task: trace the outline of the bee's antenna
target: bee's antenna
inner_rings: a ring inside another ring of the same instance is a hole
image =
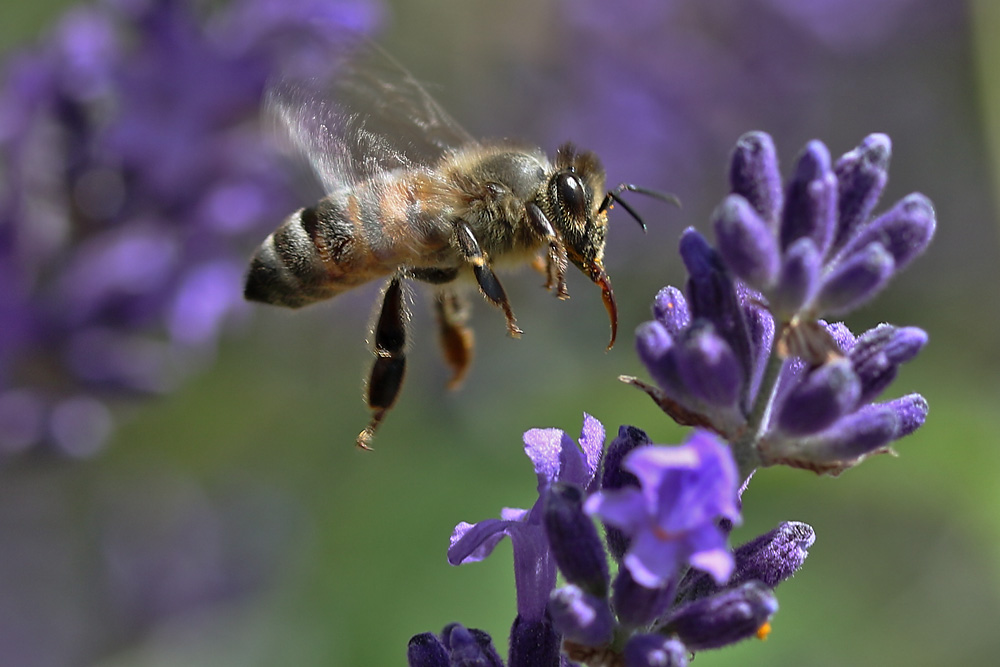
[[[680,209],[681,203],[679,199],[676,195],[646,188],[632,184],[626,183],[622,183],[607,192],[598,210],[599,214],[607,211],[613,203],[618,203],[638,222],[644,231],[648,228],[642,219],[634,209],[625,201],[619,196],[622,191],[631,191],[650,196],[675,205]]]

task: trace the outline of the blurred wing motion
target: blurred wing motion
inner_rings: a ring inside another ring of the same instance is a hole
[[[347,40],[350,45],[330,54],[333,60],[332,75],[324,79],[282,80],[269,86],[265,102],[266,115],[276,124],[278,133],[285,135],[296,152],[306,159],[328,194],[391,170],[433,167],[449,149],[477,143],[426,91],[414,77],[379,47],[359,38]]]

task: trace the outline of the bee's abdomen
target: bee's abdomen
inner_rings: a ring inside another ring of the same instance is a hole
[[[245,285],[244,296],[249,300],[295,308],[331,297],[373,278],[368,271],[360,270],[355,226],[343,210],[328,197],[315,207],[301,209],[291,215],[264,241],[253,257]]]

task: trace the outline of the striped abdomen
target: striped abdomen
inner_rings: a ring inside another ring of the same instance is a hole
[[[355,189],[328,196],[313,207],[299,210],[288,217],[259,247],[252,260],[245,287],[245,297],[251,300],[290,307],[299,307],[325,299],[395,271],[400,266],[435,266],[448,261],[453,254],[449,245],[451,229],[440,209],[427,194],[430,186],[422,174],[402,172],[359,184]]]

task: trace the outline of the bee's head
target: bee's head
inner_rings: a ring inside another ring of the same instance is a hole
[[[639,192],[680,206],[677,196],[625,183],[605,191],[605,173],[598,157],[590,151],[577,151],[569,142],[560,147],[556,155],[555,170],[549,178],[542,203],[545,214],[562,237],[569,260],[602,289],[602,296],[611,321],[612,334],[609,349],[614,344],[617,327],[617,308],[611,284],[602,264],[608,225],[607,212],[613,203],[619,203],[646,230],[645,224],[634,209],[619,196],[624,191]]]
[[[612,287],[603,265],[608,220],[604,201],[605,173],[598,157],[590,151],[578,151],[570,144],[564,144],[557,152],[554,170],[546,186],[545,213],[562,238],[569,260],[602,289],[602,295],[611,323],[611,340],[608,347],[613,346],[617,330],[617,308]]]

